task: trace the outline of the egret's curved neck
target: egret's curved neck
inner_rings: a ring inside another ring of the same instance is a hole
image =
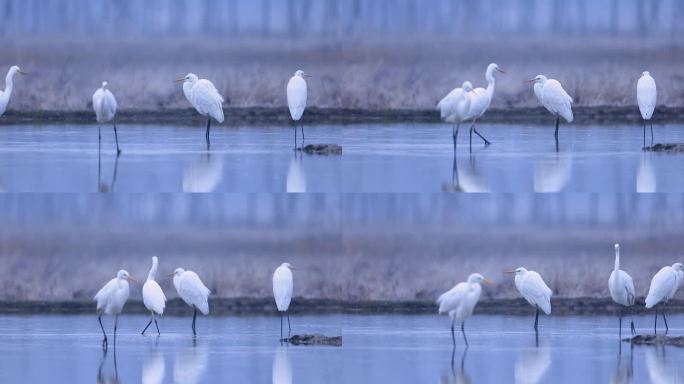
[[[495,78],[493,74],[493,70],[488,70],[486,74],[486,79],[488,83],[486,90],[488,97],[492,97],[495,87],[496,82]]]
[[[14,72],[10,71],[7,75],[5,81],[6,87],[4,92],[2,96],[7,98],[11,95],[13,88],[13,84]]]
[[[620,268],[620,255],[619,250],[620,249],[616,250],[615,255],[614,270],[619,270]]]
[[[157,260],[153,260],[152,266],[149,272],[147,280],[149,281],[151,280],[155,280],[157,275],[158,264]]]

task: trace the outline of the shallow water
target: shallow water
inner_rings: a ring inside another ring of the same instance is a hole
[[[95,192],[99,190],[122,192],[304,192],[434,192],[438,191],[491,192],[684,192],[684,155],[642,153],[642,132],[640,126],[581,126],[561,127],[560,152],[556,153],[552,126],[486,125],[479,131],[494,143],[485,149],[475,135],[473,142],[473,153],[469,152],[467,130],[462,128],[455,160],[450,127],[445,125],[388,125],[318,126],[306,128],[307,143],[337,143],[343,147],[343,156],[295,156],[293,150],[293,129],[285,127],[212,128],[212,149],[207,153],[202,127],[119,125],[119,136],[123,154],[116,160],[112,128],[103,128],[102,153],[98,158],[98,139],[96,126],[3,126],[0,130],[0,191],[35,192]],[[655,126],[656,142],[683,142],[684,126]]]
[[[163,336],[140,336],[138,332],[148,319],[141,316],[121,316],[114,370],[114,347],[103,359],[98,324],[93,316],[0,316],[0,365],[2,382],[88,382],[100,379],[104,382],[118,375],[119,382],[206,382],[343,383],[379,382],[408,383],[430,382],[517,383],[628,383],[684,383],[684,349],[673,347],[634,347],[618,341],[615,317],[541,317],[538,342],[532,330],[533,317],[475,316],[465,325],[470,345],[466,352],[459,334],[452,367],[452,350],[448,318],[441,316],[314,316],[292,317],[294,332],[336,334],[343,333],[343,348],[279,346],[278,340],[278,322],[276,318],[256,317],[232,318],[198,318],[198,336],[195,342],[189,332],[190,318],[164,318],[161,322]],[[684,315],[670,315],[670,335],[684,334]],[[639,333],[651,332],[652,316],[640,316],[635,319]],[[106,326],[111,328],[111,319],[107,319]]]

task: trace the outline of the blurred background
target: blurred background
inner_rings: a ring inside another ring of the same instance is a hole
[[[606,281],[613,267],[615,242],[622,243],[622,267],[634,276],[638,296],[645,296],[651,276],[663,266],[683,261],[684,194],[634,195],[630,194],[492,195],[465,196],[433,194],[336,194],[181,195],[177,194],[131,195],[58,195],[26,194],[0,196],[0,252],[4,265],[0,272],[0,300],[90,300],[99,287],[123,267],[143,281],[153,255],[160,256],[160,274],[165,274],[180,266],[197,271],[217,297],[270,298],[272,271],[285,260],[299,267],[295,275],[295,297],[352,300],[430,300],[477,270],[499,283],[484,293],[488,297],[502,298],[517,297],[511,277],[502,272],[522,265],[541,272],[559,297],[607,297]],[[176,296],[170,280],[159,279],[171,298]],[[139,298],[139,287],[132,290],[132,298]]]
[[[19,63],[34,75],[22,80],[10,109],[87,110],[91,93],[106,78],[124,109],[156,109],[188,107],[179,89],[170,81],[191,71],[214,81],[231,107],[284,106],[284,86],[296,69],[304,69],[316,76],[310,81],[310,104],[321,107],[349,107],[365,109],[430,108],[447,92],[467,79],[482,87],[486,65],[495,61],[510,72],[501,78],[493,104],[497,108],[537,105],[530,87],[522,85],[522,80],[541,73],[561,80],[579,105],[633,105],[635,81],[643,70],[650,70],[660,84],[670,85],[659,89],[661,104],[680,105],[684,100],[684,78],[678,71],[682,58],[684,3],[676,0],[241,0],[0,0],[0,40],[4,46],[0,68]]]

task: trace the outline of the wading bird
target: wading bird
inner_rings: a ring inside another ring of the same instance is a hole
[[[684,266],[680,263],[676,263],[671,266],[665,266],[656,273],[652,279],[648,294],[645,301],[645,307],[648,309],[653,308],[660,302],[662,307],[674,296],[678,288],[681,283],[680,279],[684,270]],[[666,329],[666,334],[669,330],[664,309],[660,308]],[[654,334],[657,333],[657,320],[658,310],[656,307],[654,326]]]
[[[467,115],[466,120],[472,120],[472,124],[470,128],[470,146],[472,150],[472,135],[474,131],[484,142],[486,146],[492,144],[478,132],[475,128],[477,120],[486,112],[490,105],[495,88],[496,81],[494,76],[494,72],[497,71],[501,73],[505,73],[496,63],[492,63],[487,67],[486,74],[486,78],[488,85],[486,89],[482,88],[476,88],[471,99],[471,104]]]
[[[11,97],[13,90],[14,77],[18,73],[24,75],[28,74],[22,71],[19,66],[12,66],[9,70],[6,76],[5,83],[5,90],[0,92],[0,116],[2,116],[5,112]]]
[[[292,270],[297,269],[288,263],[282,263],[275,271],[273,275],[273,293],[277,308],[280,313],[280,338],[283,339],[283,313],[287,314],[288,328],[288,337],[290,337],[291,332],[290,319],[288,311],[291,301],[293,293],[293,277]]]
[[[301,121],[302,117],[307,105],[307,84],[305,78],[312,77],[299,69],[289,81],[287,87],[287,97],[288,105],[291,117],[295,125],[295,151],[297,148],[297,125],[300,125],[302,133],[302,148],[304,145],[304,127]]]
[[[436,109],[440,112],[440,116],[443,121],[453,125],[452,134],[454,149],[456,149],[458,132],[461,124],[467,117],[470,108],[473,88],[471,83],[469,81],[465,81],[460,88],[455,88],[438,103]]]
[[[154,321],[159,336],[160,332],[158,325],[156,315],[163,315],[165,304],[167,300],[161,288],[155,279],[156,279],[158,267],[158,258],[154,255],[152,258],[152,266],[149,272],[147,280],[143,285],[142,292],[143,302],[145,306],[151,313],[151,317],[149,322],[140,334],[144,334],[145,332],[152,323]]]
[[[198,309],[204,315],[209,315],[209,309],[208,298],[210,291],[203,283],[197,274],[192,271],[186,271],[181,268],[177,268],[171,276],[173,276],[173,283],[179,296],[194,310],[192,325],[193,335],[196,335],[196,317]]]
[[[183,91],[185,96],[192,106],[196,109],[199,114],[208,118],[205,137],[208,149],[210,145],[210,130],[212,117],[219,123],[223,123],[224,119],[223,104],[224,100],[215,87],[209,80],[203,79],[199,79],[197,75],[191,73],[175,81],[183,83]]]
[[[646,121],[650,122],[652,145],[654,140],[652,118],[657,101],[657,89],[655,81],[648,71],[644,71],[639,79],[637,83],[637,100],[640,112],[643,119],[643,132],[644,148],[646,145]]]
[[[609,278],[608,285],[611,297],[616,303],[624,307],[629,307],[635,304],[635,289],[632,277],[627,273],[620,269],[620,245],[615,243],[615,254],[614,269]],[[623,309],[621,309],[619,316],[619,335],[621,336]],[[633,336],[636,333],[633,320],[631,321],[631,332]]]
[[[92,97],[92,103],[96,116],[96,121],[101,124],[112,122],[114,131],[117,150],[117,156],[122,152],[119,147],[117,129],[116,125],[113,121],[117,111],[117,102],[113,94],[108,88],[108,83],[104,81],[101,88],[95,91]],[[98,126],[98,137],[100,143],[101,141],[101,126]]]
[[[130,276],[128,272],[124,270],[120,270],[115,278],[112,279],[100,289],[94,297],[97,304],[97,310],[98,320],[104,336],[102,343],[102,347],[106,350],[108,346],[108,341],[107,336],[101,321],[102,315],[115,315],[114,334],[114,343],[116,343],[116,334],[118,321],[118,317],[122,310],[129,296],[129,282],[136,281]]]
[[[559,148],[559,141],[558,137],[560,118],[563,117],[568,123],[572,123],[574,119],[572,108],[573,99],[567,93],[563,88],[559,81],[552,79],[548,79],[542,75],[537,75],[534,79],[526,80],[529,83],[534,83],[534,91],[541,104],[556,117],[555,136],[557,151]]]
[[[481,283],[495,285],[490,280],[486,279],[479,273],[474,273],[469,276],[466,282],[461,282],[448,291],[441,295],[436,301],[439,306],[438,314],[448,313],[452,321],[451,328],[452,340],[454,347],[456,346],[455,333],[454,329],[456,321],[461,322],[461,330],[466,346],[468,346],[468,342],[465,334],[464,325],[465,320],[471,316],[475,307],[479,300],[481,295]]]
[[[541,309],[545,314],[549,315],[551,312],[551,305],[550,300],[552,295],[552,291],[543,280],[540,274],[534,271],[529,271],[522,267],[521,267],[514,270],[508,271],[506,272],[515,274],[515,279],[514,279],[516,287],[524,299],[529,303],[536,308],[536,312],[534,325],[535,333],[538,329],[538,324],[539,310]]]

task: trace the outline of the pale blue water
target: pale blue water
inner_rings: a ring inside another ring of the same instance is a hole
[[[0,382],[15,383],[71,382],[114,381],[133,383],[181,382],[328,383],[425,383],[471,382],[476,383],[675,383],[684,382],[684,348],[668,347],[634,347],[618,341],[615,317],[541,317],[538,342],[532,330],[533,317],[475,316],[465,325],[471,347],[466,350],[459,334],[456,351],[452,350],[448,318],[441,316],[361,316],[297,316],[292,319],[295,332],[308,333],[343,334],[343,348],[279,346],[278,340],[278,319],[273,317],[198,318],[198,336],[195,341],[189,333],[190,318],[164,318],[161,322],[163,336],[141,336],[137,333],[147,323],[144,316],[121,316],[116,352],[111,344],[106,357],[100,347],[101,336],[95,316],[0,316]],[[684,335],[684,315],[670,315],[670,335]],[[635,317],[639,333],[651,332],[652,316]]]
[[[318,192],[435,192],[443,191],[542,192],[684,192],[684,155],[643,153],[641,126],[570,126],[561,128],[560,152],[556,154],[552,127],[511,125],[484,125],[479,130],[494,143],[485,149],[475,137],[472,155],[469,151],[467,129],[462,129],[455,163],[450,127],[442,125],[396,125],[315,126],[306,128],[307,143],[336,143],[343,147],[343,156],[295,156],[293,150],[293,129],[286,127],[217,127],[212,130],[212,149],[207,153],[202,127],[119,125],[119,136],[123,154],[116,162],[113,132],[109,126],[104,128],[100,168],[98,173],[97,126],[0,126],[0,191],[33,192],[95,192],[99,189],[120,192],[273,192],[297,191]],[[655,127],[656,142],[684,142],[684,128],[676,125]]]

